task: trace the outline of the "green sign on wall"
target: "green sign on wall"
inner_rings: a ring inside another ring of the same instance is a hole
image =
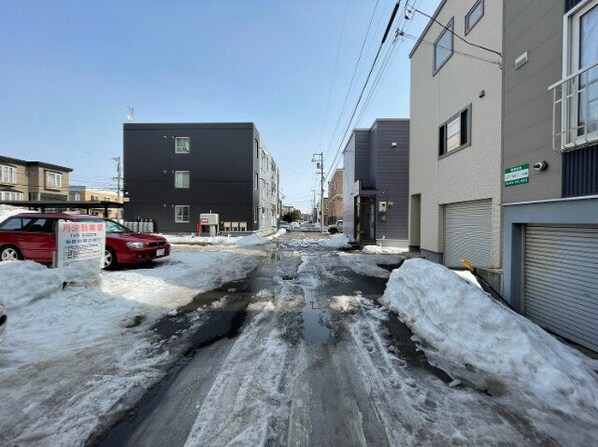
[[[505,169],[504,178],[504,185],[505,187],[523,184],[528,183],[529,179],[529,164],[524,164],[522,165]]]

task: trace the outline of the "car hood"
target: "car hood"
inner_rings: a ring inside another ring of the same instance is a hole
[[[130,232],[126,232],[122,233],[107,233],[106,235],[107,239],[120,240],[127,242],[143,242],[147,243],[154,242],[167,242],[164,237],[151,234],[138,233]]]

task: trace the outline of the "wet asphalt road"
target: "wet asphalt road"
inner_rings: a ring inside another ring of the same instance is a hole
[[[263,262],[243,280],[226,284],[216,290],[200,295],[177,316],[164,319],[154,329],[166,339],[176,333],[186,333],[184,354],[163,380],[151,389],[132,411],[126,412],[120,421],[89,439],[87,445],[113,446],[324,445],[360,446],[365,445],[551,445],[552,440],[535,431],[528,423],[503,409],[486,394],[466,387],[449,387],[450,378],[443,372],[430,366],[411,340],[411,333],[396,317],[378,306],[376,299],[384,293],[387,274],[400,260],[397,256],[387,256],[371,265],[381,271],[374,275],[366,275],[351,267],[356,261],[372,263],[366,255],[341,253],[309,242],[315,236],[290,233],[264,249]],[[186,334],[191,326],[190,315],[202,305],[208,308],[200,326]]]

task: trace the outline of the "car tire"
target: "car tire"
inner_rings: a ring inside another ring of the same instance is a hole
[[[334,234],[338,233],[338,230],[335,228],[331,228],[327,231],[329,231],[329,233],[334,235]]]
[[[22,254],[18,248],[14,246],[6,246],[1,248],[0,251],[0,261],[9,261],[22,260],[23,258]]]
[[[103,267],[104,269],[109,270],[115,268],[117,264],[117,260],[116,256],[114,252],[111,248],[105,248],[105,251]]]

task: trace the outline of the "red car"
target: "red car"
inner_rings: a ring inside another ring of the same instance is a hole
[[[120,264],[142,263],[170,255],[170,246],[165,238],[156,235],[136,233],[114,221],[93,216],[85,215],[73,215],[57,213],[22,213],[11,217],[0,223],[0,261],[25,259],[45,263],[52,263],[52,256],[56,246],[55,226],[58,220],[80,222],[103,222],[106,226],[106,242],[104,262],[104,268],[110,268]]]

